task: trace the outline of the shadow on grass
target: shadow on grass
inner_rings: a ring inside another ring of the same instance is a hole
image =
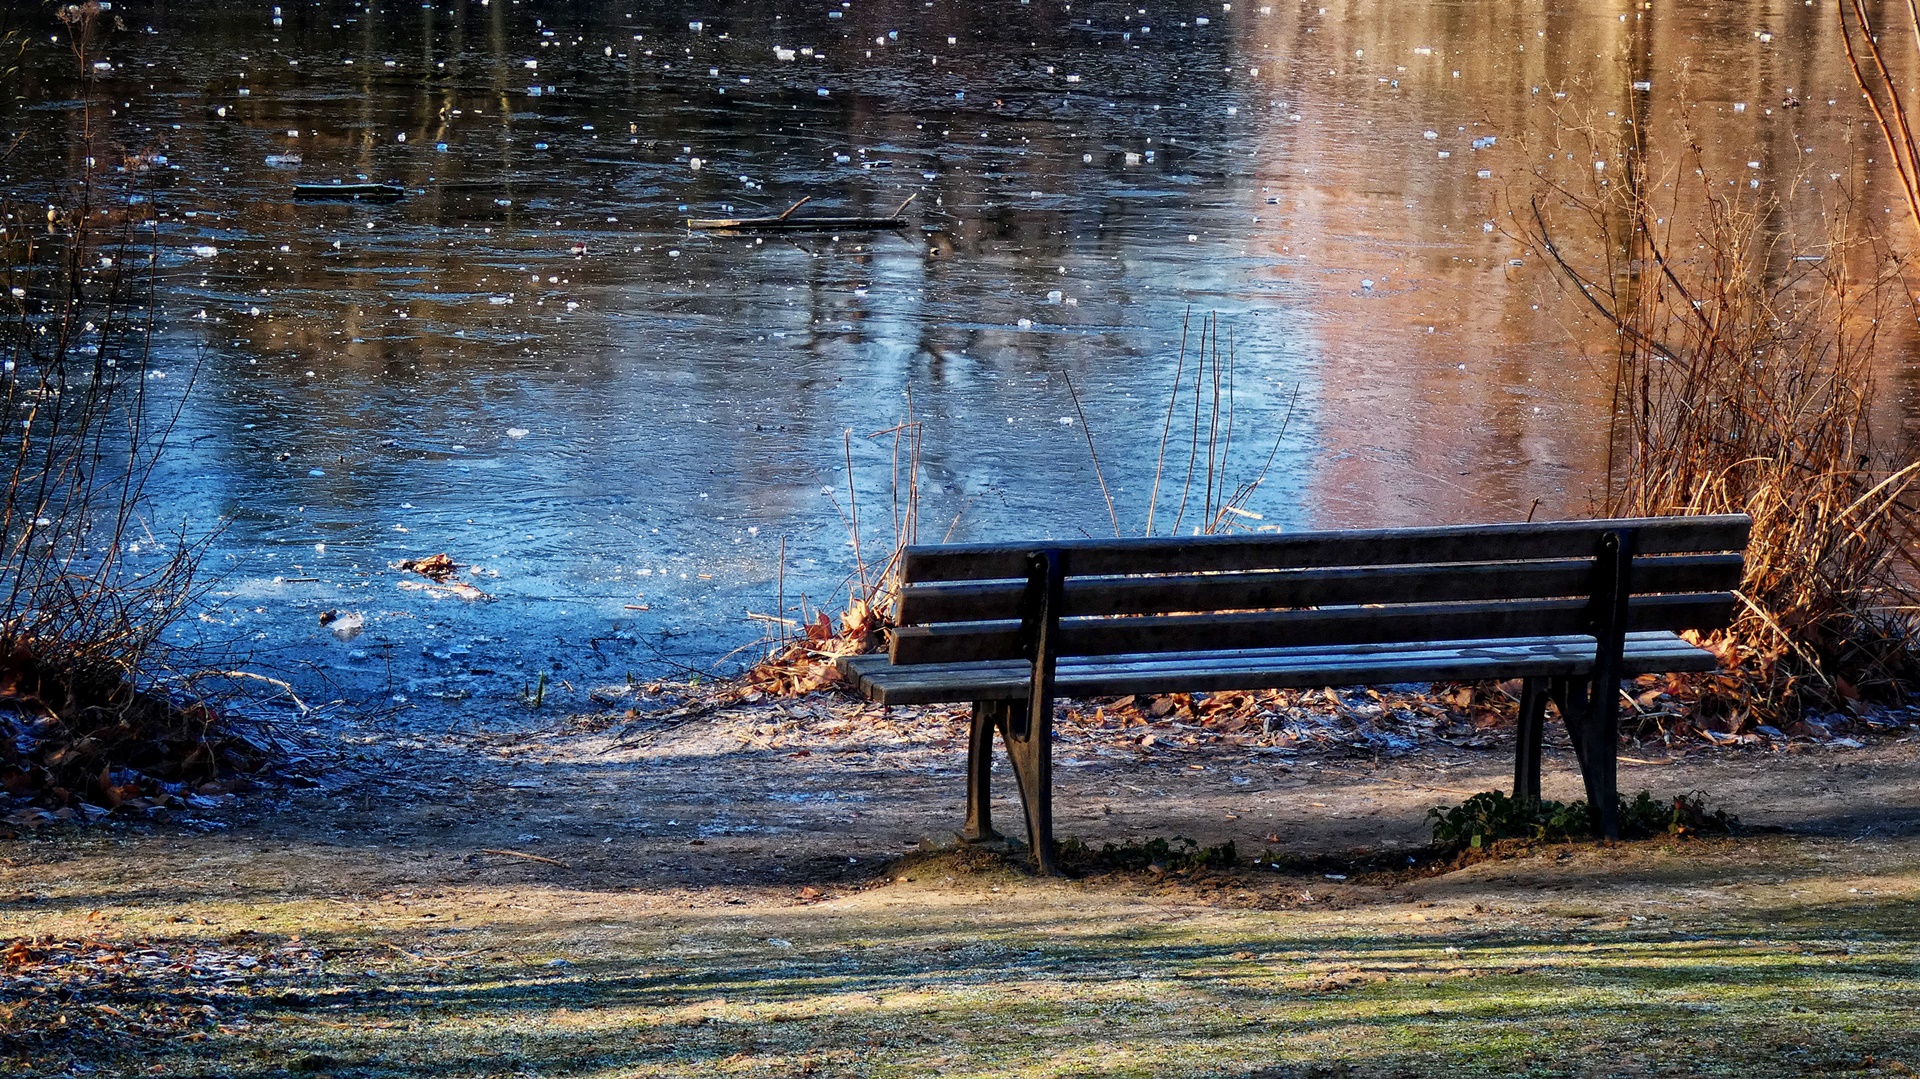
[[[1914,903],[1863,901],[1821,909],[1811,922],[1784,906],[1707,935],[1658,930],[1386,931],[1265,918],[1228,928],[1157,919],[1116,928],[1112,913],[930,917],[911,925],[857,913],[817,911],[745,926],[721,912],[676,915],[671,926],[645,926],[573,960],[407,962],[378,971],[361,967],[366,945],[325,974],[219,996],[223,1011],[250,1024],[215,1032],[202,1048],[181,1044],[164,1060],[175,1070],[218,1057],[228,1075],[274,1075],[304,1055],[326,1057],[330,1074],[398,1076],[709,1074],[767,1068],[789,1074],[1017,1073],[1094,1075],[1221,1074],[1220,1067],[1306,1067],[1342,1060],[1367,1074],[1473,1072],[1531,1061],[1558,1075],[1580,1070],[1597,1039],[1648,1060],[1693,1061],[1693,1074],[1735,1074],[1793,1051],[1819,1071],[1851,1069],[1863,1055],[1919,1049]],[[184,1009],[212,999],[204,989],[158,987],[118,1003]],[[1842,926],[1882,926],[1873,943],[1839,941]],[[1735,938],[1764,923],[1765,936]]]

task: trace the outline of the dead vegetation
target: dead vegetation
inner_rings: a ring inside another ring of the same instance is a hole
[[[151,204],[137,199],[144,158],[102,143],[93,128],[92,64],[114,26],[97,3],[60,8],[86,96],[72,139],[94,164],[70,185],[50,194],[45,214],[7,198],[0,220],[0,262],[7,296],[0,320],[0,428],[8,432],[0,478],[0,787],[13,802],[63,814],[159,806],[223,775],[258,771],[269,751],[266,743],[228,729],[194,677],[168,677],[177,659],[162,635],[192,607],[205,587],[197,575],[205,540],[158,526],[146,490],[193,380],[190,369],[170,382],[151,360],[151,239],[142,240],[137,228]]]
[[[1730,734],[1903,700],[1920,683],[1919,574],[1920,456],[1910,441],[1876,432],[1874,367],[1895,344],[1882,327],[1903,301],[1901,266],[1848,197],[1797,184],[1784,196],[1723,184],[1682,123],[1680,152],[1662,157],[1646,144],[1646,128],[1563,124],[1549,159],[1570,162],[1563,173],[1541,168],[1528,206],[1515,211],[1519,240],[1554,268],[1573,301],[1599,320],[1614,340],[1610,452],[1595,511],[1612,516],[1748,513],[1754,523],[1736,623],[1713,647],[1739,676],[1692,679],[1699,724]]]

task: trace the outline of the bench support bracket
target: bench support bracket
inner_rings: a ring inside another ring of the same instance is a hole
[[[1624,673],[1624,643],[1628,619],[1634,539],[1631,529],[1608,531],[1601,536],[1596,563],[1596,580],[1590,608],[1591,630],[1597,643],[1594,664],[1583,700],[1569,702],[1575,707],[1563,711],[1582,774],[1594,827],[1605,840],[1619,839],[1617,752],[1619,733],[1618,688]]]
[[[1007,701],[976,701],[973,705],[968,754],[967,818],[959,836],[964,842],[973,843],[993,842],[1003,838],[991,827],[990,782],[994,733],[1006,725]]]
[[[1030,845],[1037,868],[1047,875],[1060,875],[1054,858],[1051,811],[1051,731],[1054,711],[1058,626],[1067,569],[1065,551],[1045,548],[1027,557],[1028,581],[1022,605],[1021,644],[1031,664],[1026,707],[1013,706],[1002,730],[1022,797]]]
[[[1523,678],[1518,720],[1513,797],[1515,801],[1536,802],[1540,801],[1542,740],[1547,692],[1541,677]]]
[[[959,836],[965,842],[992,842],[1002,838],[991,825],[990,786],[993,735],[997,729],[1004,741],[1023,804],[1029,845],[1038,869],[1047,875],[1059,875],[1054,852],[1051,813],[1051,733],[1054,707],[1058,625],[1065,574],[1065,554],[1058,550],[1042,550],[1028,557],[1029,580],[1023,603],[1021,646],[1031,665],[1027,698],[1023,701],[974,701],[969,740],[967,817]]]

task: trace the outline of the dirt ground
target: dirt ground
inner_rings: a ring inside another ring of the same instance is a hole
[[[1005,858],[952,849],[963,798],[964,721],[958,711],[886,711],[819,695],[798,700],[428,732],[394,720],[347,723],[314,748],[319,787],[251,793],[183,820],[46,827],[0,845],[0,1072],[73,1075],[280,1076],[1034,1075],[1108,1076],[1912,1074],[1920,1048],[1920,727],[1899,728],[1864,745],[1628,750],[1623,790],[1704,791],[1748,826],[1732,838],[1532,847],[1435,875],[1377,871],[1428,841],[1427,808],[1511,784],[1510,746],[1428,742],[1384,758],[1356,745],[1277,750],[1216,739],[1142,745],[1067,734],[1057,749],[1057,830],[1095,844],[1177,836],[1296,856],[1290,867],[1036,878]],[[1546,796],[1578,798],[1579,782],[1563,744],[1549,751]],[[1018,806],[1002,771],[997,822],[1018,829]]]

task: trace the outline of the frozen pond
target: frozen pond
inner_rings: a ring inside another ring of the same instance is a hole
[[[895,426],[911,409],[924,426],[919,534],[927,540],[1111,534],[1079,411],[1090,425],[1123,530],[1142,529],[1177,370],[1181,375],[1155,528],[1172,527],[1191,445],[1201,324],[1217,312],[1230,485],[1272,466],[1238,526],[1379,525],[1577,515],[1587,509],[1605,425],[1606,353],[1580,336],[1576,311],[1505,234],[1509,199],[1523,198],[1558,109],[1646,124],[1656,151],[1683,94],[1712,159],[1757,187],[1846,167],[1865,138],[1829,7],[1796,4],[1088,2],[491,3],[120,4],[101,84],[113,143],[160,155],[161,367],[200,370],[159,494],[169,512],[227,524],[211,566],[224,575],[210,623],[282,669],[410,699],[513,696],[542,671],[575,703],[590,683],[707,665],[766,629],[786,542],[785,597],[832,604],[849,573],[848,458],[869,556],[893,540]],[[28,106],[7,116],[30,137],[4,167],[8,192],[29,204],[74,171],[75,89],[55,50],[30,71]],[[690,235],[685,218],[776,213],[887,214],[911,194],[908,229],[835,235]],[[484,605],[400,589],[390,563],[440,552],[483,567]],[[397,181],[410,195],[391,205],[293,201],[294,182]],[[318,623],[331,610],[361,617],[365,632],[343,642]],[[1202,377],[1203,435],[1213,410],[1212,368]]]

